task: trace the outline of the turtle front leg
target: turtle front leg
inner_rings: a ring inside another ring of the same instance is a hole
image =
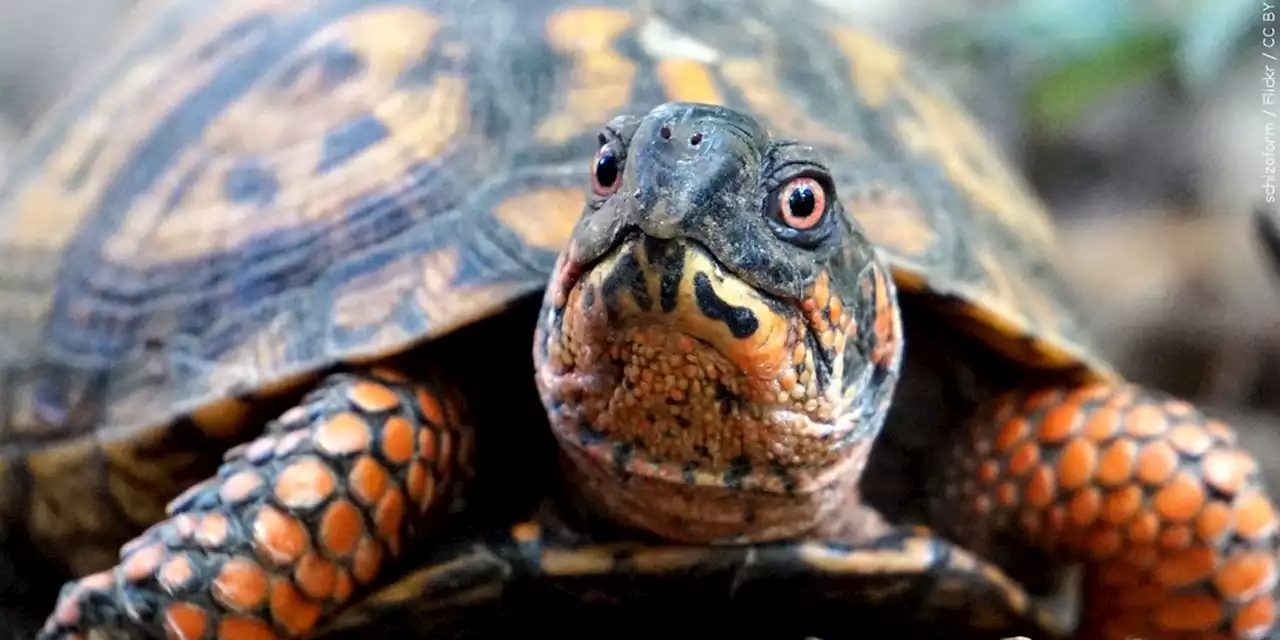
[[[39,637],[43,640],[104,637],[164,637],[190,640],[304,637],[325,623],[360,595],[374,589],[407,547],[450,509],[468,474],[473,432],[461,422],[459,406],[435,384],[415,384],[388,370],[331,376],[296,407],[284,413],[259,439],[229,452],[216,476],[192,488],[169,505],[169,517],[123,547],[118,566],[67,585]]]
[[[1187,403],[1133,386],[1096,384],[1074,389],[1061,388],[1007,395],[979,414],[957,444],[935,512],[957,540],[983,554],[1011,538],[1087,566],[1087,591],[1081,637],[1157,640],[1164,638],[1262,638],[1276,628],[1277,553],[1280,541],[1276,506],[1263,487],[1256,459],[1238,445],[1234,431],[1223,423],[1208,418]]]

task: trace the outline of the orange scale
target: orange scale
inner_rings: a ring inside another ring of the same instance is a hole
[[[345,603],[350,599],[354,592],[354,584],[351,576],[345,569],[339,568],[336,576],[335,583],[332,593],[332,600],[335,604],[340,605]]]
[[[292,509],[302,510],[314,508],[328,500],[335,490],[337,482],[331,469],[321,459],[307,456],[287,466],[276,480],[274,490],[275,497],[283,505]]]
[[[276,578],[272,580],[269,608],[273,620],[293,636],[305,636],[314,630],[322,612],[322,607],[318,604],[309,601],[302,596],[287,578]]]
[[[1097,467],[1098,459],[1098,452],[1094,445],[1087,440],[1077,439],[1068,443],[1061,452],[1057,464],[1058,485],[1061,490],[1070,491],[1083,487],[1090,482]]]
[[[358,508],[347,500],[339,500],[330,505],[322,516],[318,530],[318,541],[333,558],[348,558],[354,551],[357,543],[365,532],[364,518]]]
[[[1196,424],[1183,423],[1174,427],[1168,434],[1168,441],[1181,452],[1188,455],[1197,456],[1202,455],[1213,446],[1213,438],[1202,428]]]
[[[1219,449],[1208,453],[1204,456],[1202,465],[1205,481],[1208,485],[1226,494],[1234,495],[1243,489],[1249,476],[1256,471],[1256,463],[1247,455],[1238,451],[1225,450]]]
[[[1237,534],[1246,539],[1255,540],[1271,535],[1276,531],[1277,523],[1275,508],[1269,499],[1260,493],[1253,493],[1237,499],[1234,506],[1234,512]]]
[[[1097,482],[1103,486],[1114,487],[1121,485],[1129,481],[1134,474],[1138,452],[1138,446],[1131,441],[1122,439],[1114,442],[1102,451],[1096,475]]]
[[[1211,597],[1199,595],[1184,595],[1174,597],[1157,606],[1154,613],[1155,619],[1161,627],[1172,632],[1187,631],[1210,631],[1222,621],[1224,613],[1220,604]]]
[[[423,389],[419,389],[416,393],[416,397],[419,411],[430,425],[438,427],[444,426],[445,422],[444,412],[443,412],[440,401],[432,394]]]
[[[1011,482],[1000,483],[995,492],[997,502],[1002,508],[1011,509],[1018,506],[1020,497],[1017,486]]]
[[[122,572],[125,580],[136,583],[152,577],[165,559],[167,549],[162,545],[157,543],[138,550],[129,556],[122,565]]]
[[[1030,434],[1030,430],[1029,425],[1026,419],[1022,417],[1016,417],[1009,420],[1005,421],[996,437],[995,442],[997,451],[1002,452],[1008,451],[1011,447],[1027,438]]]
[[[427,491],[431,481],[428,473],[422,463],[415,461],[410,466],[406,476],[406,489],[408,493],[409,500],[415,505],[421,507],[424,503],[429,504],[429,502],[425,500]]]
[[[385,459],[392,464],[399,465],[406,464],[414,455],[414,428],[408,420],[400,416],[395,416],[388,419],[385,423],[382,430],[382,452]]]
[[[194,536],[195,541],[203,547],[211,549],[218,548],[225,544],[229,533],[230,525],[226,517],[222,513],[215,512],[204,515],[200,520]]]
[[[1205,489],[1196,477],[1187,472],[1180,472],[1154,495],[1153,504],[1156,510],[1164,519],[1175,522],[1184,522],[1196,517],[1205,503],[1206,497]]]
[[[1056,485],[1052,469],[1045,467],[1038,467],[1032,474],[1026,486],[1024,494],[1028,505],[1040,509],[1047,508],[1054,500],[1056,496]]]
[[[347,397],[354,405],[367,412],[382,412],[397,408],[400,404],[400,398],[394,391],[385,386],[369,382],[358,382],[350,387],[347,391]]]
[[[1240,553],[1228,559],[1215,576],[1214,582],[1220,592],[1229,599],[1236,602],[1247,601],[1271,591],[1277,583],[1277,569],[1275,557],[1270,554],[1254,551]]]
[[[253,535],[254,545],[260,556],[279,566],[287,566],[295,562],[309,546],[310,541],[307,529],[299,520],[272,507],[266,506],[260,510],[253,522]]]
[[[295,567],[293,577],[297,587],[310,598],[323,601],[331,595],[337,578],[337,567],[331,562],[316,554],[306,554]]]
[[[339,414],[328,420],[317,429],[314,438],[315,445],[321,450],[334,455],[342,455],[351,454],[367,450],[372,441],[372,432],[369,426],[361,417],[349,412]]]
[[[1156,541],[1160,528],[1160,519],[1156,514],[1148,510],[1143,510],[1133,517],[1128,526],[1128,541],[1135,544],[1150,544]]]
[[[1052,406],[1061,404],[1061,392],[1057,389],[1047,389],[1031,393],[1023,403],[1023,413],[1033,413]]]
[[[1119,429],[1120,420],[1118,410],[1111,407],[1105,407],[1095,411],[1088,419],[1083,428],[1083,435],[1093,441],[1100,443],[1112,437]]]
[[[196,576],[195,568],[187,554],[181,554],[172,558],[161,567],[158,576],[159,583],[168,593],[175,594],[190,588]]]
[[[367,585],[376,578],[381,568],[382,558],[382,549],[374,539],[366,536],[357,545],[352,566],[353,577],[361,584]]]
[[[1232,631],[1239,637],[1260,637],[1272,628],[1277,618],[1277,608],[1275,598],[1270,595],[1260,597],[1238,610],[1232,625]]]
[[[239,504],[253,497],[264,484],[262,478],[255,472],[246,470],[237,473],[227,478],[219,489],[219,496],[224,504]]]
[[[1177,469],[1180,459],[1177,453],[1170,444],[1164,441],[1156,441],[1148,444],[1143,448],[1137,460],[1137,469],[1136,476],[1139,481],[1149,486],[1156,486],[1168,480]]]
[[[1167,587],[1176,588],[1187,587],[1208,579],[1213,575],[1217,565],[1217,555],[1214,550],[1203,547],[1197,547],[1165,555],[1156,566],[1153,574],[1157,582]]]
[[[1169,425],[1167,417],[1160,407],[1148,404],[1143,404],[1131,409],[1125,417],[1124,424],[1126,432],[1132,436],[1140,438],[1148,438],[1157,436],[1162,434],[1168,429]]]
[[[261,565],[250,559],[243,557],[233,557],[225,562],[212,582],[211,591],[214,600],[233,611],[246,612],[256,609],[266,600],[268,588],[268,575]]]
[[[1095,521],[1101,510],[1102,500],[1101,492],[1095,488],[1086,488],[1073,496],[1068,506],[1068,513],[1071,524],[1077,528],[1083,528],[1089,526]]]
[[[404,519],[405,507],[404,499],[399,491],[393,490],[387,493],[379,504],[375,516],[378,533],[384,540],[399,532]]]
[[[1082,413],[1077,406],[1069,404],[1060,404],[1047,411],[1039,425],[1037,436],[1042,443],[1050,443],[1054,444],[1063,442],[1075,431],[1082,419]]]
[[[419,459],[425,461],[433,461],[437,456],[437,451],[435,433],[430,429],[424,429],[418,430],[418,441]]]
[[[370,456],[362,456],[353,466],[348,475],[348,488],[352,496],[365,505],[371,505],[377,503],[386,491],[391,481],[388,473],[379,462]]]
[[[1189,527],[1182,525],[1172,525],[1166,527],[1161,533],[1159,537],[1159,545],[1163,548],[1169,550],[1177,550],[1186,549],[1190,547],[1193,541],[1193,536]]]
[[[197,522],[195,517],[190,514],[180,514],[171,519],[169,523],[173,530],[177,539],[181,541],[186,541],[191,539],[195,534],[197,527]]]
[[[1027,441],[1016,447],[1009,459],[1008,468],[1009,474],[1015,477],[1022,477],[1029,473],[1040,462],[1040,450],[1038,445],[1033,441]]]
[[[218,625],[217,634],[217,640],[278,640],[279,636],[270,626],[260,619],[246,616],[225,617]]]
[[[166,607],[163,617],[163,626],[166,636],[170,640],[199,640],[204,637],[209,627],[209,617],[206,611],[194,604],[183,602],[179,602]]]
[[[1196,534],[1201,541],[1213,545],[1219,544],[1229,532],[1232,525],[1233,517],[1231,508],[1221,501],[1212,501],[1203,508],[1196,523]]]
[[[1122,525],[1131,521],[1141,509],[1144,495],[1141,489],[1135,486],[1129,486],[1108,493],[1103,500],[1102,516],[1105,521],[1113,525]]]

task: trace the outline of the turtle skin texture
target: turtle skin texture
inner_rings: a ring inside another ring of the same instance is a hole
[[[1079,307],[1056,267],[1052,224],[1039,203],[936,80],[898,51],[816,5],[766,2],[244,0],[222,3],[182,0],[140,8],[120,41],[31,135],[0,192],[0,543],[0,602],[33,602],[44,639],[506,636],[546,623],[559,635],[852,637],[879,623],[954,637],[1259,638],[1275,629],[1277,517],[1253,459],[1230,428],[1182,401],[1128,384],[1090,347]]]

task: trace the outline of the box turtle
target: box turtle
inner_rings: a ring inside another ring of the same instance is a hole
[[[636,611],[626,630],[859,635],[875,616],[976,637],[1259,638],[1275,627],[1277,517],[1254,460],[1230,428],[1181,400],[1129,384],[1090,347],[1080,310],[1056,265],[1052,220],[980,129],[920,65],[819,5],[748,0],[474,0],[178,0],[135,13],[122,40],[30,136],[0,194],[0,361],[3,365],[0,484],[5,566],[0,582],[45,606],[41,639],[160,637],[204,640],[466,633],[523,608],[566,632],[572,621]],[[461,612],[494,612],[451,627]]]

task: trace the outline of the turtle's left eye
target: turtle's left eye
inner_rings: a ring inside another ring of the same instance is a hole
[[[773,231],[779,238],[803,248],[815,248],[827,239],[835,227],[827,222],[833,218],[831,211],[835,206],[835,194],[830,181],[819,175],[807,174],[794,176],[781,182],[781,186],[772,189],[765,200],[766,218]]]
[[[826,208],[826,196],[824,187],[815,179],[808,177],[800,177],[789,181],[778,193],[778,210],[781,221],[789,227],[798,231],[806,231],[815,227],[822,221]]]
[[[610,195],[617,191],[621,183],[621,164],[616,150],[612,144],[605,144],[598,151],[593,161],[592,170],[592,184],[593,190],[597,195],[604,196]]]

